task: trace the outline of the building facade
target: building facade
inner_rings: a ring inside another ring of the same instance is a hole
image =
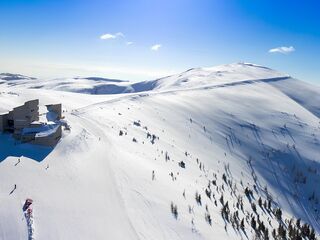
[[[0,131],[12,133],[14,138],[24,143],[28,142],[29,143],[49,146],[53,146],[57,144],[61,137],[62,133],[61,126],[58,120],[62,118],[61,104],[49,105],[47,107],[48,111],[52,115],[56,116],[56,122],[53,124],[42,123],[38,122],[39,120],[39,101],[37,98],[36,100],[26,101],[23,106],[18,106],[8,113],[0,115]]]

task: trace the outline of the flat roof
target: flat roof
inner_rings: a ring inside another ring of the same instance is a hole
[[[43,124],[45,125],[40,125],[42,126],[32,128],[28,127],[22,129],[22,135],[35,134],[36,134],[37,137],[41,137],[50,135],[55,132],[60,125],[58,124]]]

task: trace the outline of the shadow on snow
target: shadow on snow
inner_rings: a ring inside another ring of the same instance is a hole
[[[28,144],[26,143],[21,143],[13,138],[11,134],[0,134],[0,163],[6,159],[8,157],[21,157],[23,156],[34,160],[38,162],[40,162],[46,158],[50,153],[53,149],[54,148],[44,146]]]

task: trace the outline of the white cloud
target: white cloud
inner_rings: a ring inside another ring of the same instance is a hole
[[[125,45],[132,45],[134,43],[129,41],[125,43],[127,44]]]
[[[163,46],[160,44],[156,44],[152,46],[151,45],[151,50],[153,51],[157,51]]]
[[[287,47],[284,46],[275,48],[269,50],[269,53],[275,53],[288,54],[295,51],[295,48],[293,46]]]
[[[100,38],[102,40],[116,39],[116,38],[120,37],[124,38],[125,37],[123,33],[119,32],[118,33],[112,34],[109,33],[101,35]]]
[[[123,37],[124,39],[125,35],[121,32],[119,32],[115,34],[117,38],[118,37]]]
[[[105,34],[101,36],[100,35],[100,39],[105,40],[109,39],[113,39],[117,37],[116,36],[111,34]]]

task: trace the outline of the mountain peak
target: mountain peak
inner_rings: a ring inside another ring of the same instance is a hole
[[[239,63],[235,63],[227,64],[211,67],[192,68],[180,74],[176,74],[168,77],[162,78],[157,80],[157,88],[166,89],[172,88],[176,89],[185,88],[193,88],[209,86],[218,84],[222,84],[241,81],[252,80],[256,80],[269,79],[283,77],[290,77],[287,75],[279,72],[270,68],[250,63],[245,63],[241,62]]]

